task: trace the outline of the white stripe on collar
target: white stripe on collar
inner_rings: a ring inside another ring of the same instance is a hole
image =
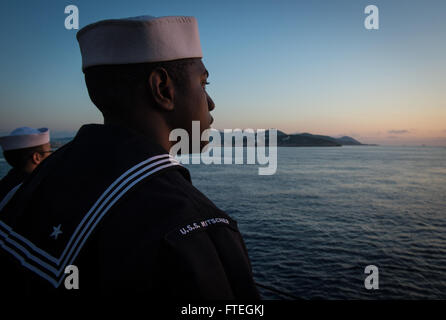
[[[113,206],[122,197],[138,183],[159,171],[172,166],[182,166],[178,161],[168,154],[164,154],[149,158],[132,167],[125,172],[108,187],[85,215],[75,230],[60,257],[56,258],[38,247],[30,241],[21,235],[14,232],[12,228],[0,220],[0,246],[11,254],[20,261],[22,265],[26,267],[52,283],[54,287],[58,287],[61,283],[65,275],[64,272],[65,267],[73,262],[93,230],[105,215]],[[29,249],[25,248],[20,242],[26,245]]]

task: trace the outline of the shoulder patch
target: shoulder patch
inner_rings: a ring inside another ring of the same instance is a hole
[[[215,217],[207,219],[198,220],[188,223],[190,224],[181,225],[167,233],[166,238],[173,239],[178,239],[189,235],[189,234],[201,231],[204,231],[215,226],[224,226],[228,227],[234,231],[238,232],[237,223],[233,220],[229,218],[225,217]]]

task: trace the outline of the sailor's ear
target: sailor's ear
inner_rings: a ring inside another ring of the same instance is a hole
[[[42,155],[38,152],[33,152],[31,156],[31,160],[33,164],[38,165],[42,160]]]
[[[158,107],[166,111],[170,111],[174,110],[174,96],[175,90],[173,80],[165,69],[161,67],[157,67],[150,73],[148,81],[149,89],[154,100]]]

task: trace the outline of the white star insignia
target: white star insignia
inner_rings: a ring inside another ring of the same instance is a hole
[[[57,239],[58,235],[64,232],[61,231],[61,225],[60,223],[57,227],[53,227],[53,231],[50,236],[50,237],[54,237],[54,239]]]

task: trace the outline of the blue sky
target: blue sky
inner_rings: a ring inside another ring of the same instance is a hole
[[[446,145],[446,25],[446,1],[361,0],[319,1],[130,1],[4,1],[0,3],[2,49],[0,53],[1,72],[0,103],[0,133],[6,133],[19,126],[50,127],[56,135],[66,135],[75,131],[83,124],[102,121],[100,114],[89,100],[81,70],[81,59],[75,31],[64,29],[64,7],[72,3],[79,8],[80,28],[98,20],[149,14],[155,16],[178,15],[192,15],[198,19],[205,64],[210,72],[208,91],[216,103],[214,114],[216,128],[263,128],[274,127],[289,132],[307,132],[332,135],[349,135],[368,143],[393,144],[419,144]],[[380,30],[365,30],[364,25],[364,8],[371,3],[379,7]]]

